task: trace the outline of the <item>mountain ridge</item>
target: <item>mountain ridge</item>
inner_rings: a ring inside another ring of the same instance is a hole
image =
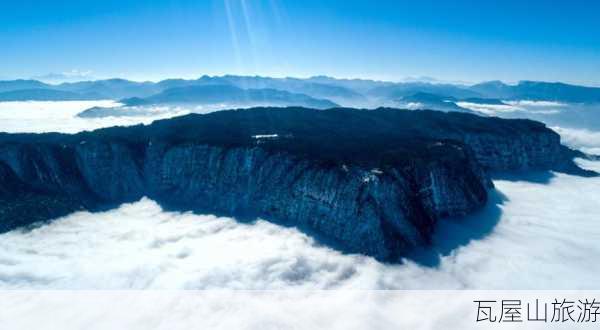
[[[139,82],[116,78],[112,79],[64,83],[60,84],[48,84],[34,80],[11,80],[0,81],[0,93],[20,90],[39,89],[48,89],[76,93],[84,95],[92,93],[99,99],[119,99],[135,97],[144,98],[160,93],[170,88],[205,85],[229,85],[244,89],[273,89],[293,93],[304,94],[317,99],[326,99],[343,106],[380,106],[389,101],[421,92],[453,97],[462,99],[467,98],[486,98],[512,100],[530,100],[583,103],[600,103],[600,88],[555,82],[529,81],[522,81],[516,84],[507,84],[500,81],[489,81],[472,85],[426,82],[391,82],[363,79],[340,79],[324,76],[317,76],[306,78],[275,78],[259,76],[240,76],[234,75],[212,76],[205,75],[196,79],[167,79],[156,82]]]
[[[142,105],[187,103],[198,104],[233,103],[267,103],[275,105],[282,105],[301,106],[324,109],[339,106],[336,104],[327,100],[313,98],[307,95],[266,88],[260,89],[244,89],[229,85],[196,85],[177,87],[171,88],[159,93],[146,98],[137,98],[120,100],[126,105]]]

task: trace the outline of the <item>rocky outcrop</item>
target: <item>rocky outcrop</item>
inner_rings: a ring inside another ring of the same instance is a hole
[[[87,142],[73,147],[15,145],[2,147],[0,153],[3,187],[16,187],[17,183],[25,187],[17,205],[10,209],[2,208],[0,217],[3,230],[81,209],[98,210],[147,196],[171,209],[207,212],[244,218],[259,216],[279,223],[297,226],[346,251],[359,252],[388,260],[411,247],[427,243],[437,218],[450,215],[463,215],[483,205],[486,200],[486,188],[491,184],[478,164],[467,154],[462,154],[455,164],[448,162],[430,163],[418,168],[373,168],[348,164],[334,166],[300,158],[283,152],[270,152],[260,147],[227,148],[198,144],[170,145],[155,143],[146,145],[140,158],[136,158],[134,148],[117,142]],[[32,210],[30,204],[39,204],[41,199],[48,206],[43,210]]]
[[[393,260],[413,247],[428,243],[437,220],[444,217],[465,215],[483,206],[487,199],[487,189],[492,187],[488,170],[520,170],[532,168],[552,168],[560,160],[561,146],[548,129],[532,130],[513,127],[514,142],[507,137],[496,144],[493,139],[494,131],[477,131],[452,127],[454,115],[435,113],[431,119],[412,114],[415,123],[441,125],[435,132],[422,125],[415,129],[390,120],[402,111],[393,110],[361,111],[348,109],[321,111],[302,109],[253,109],[201,115],[193,115],[157,122],[149,126],[107,129],[73,135],[50,134],[32,135],[0,135],[0,232],[67,214],[76,210],[101,210],[148,196],[169,209],[233,216],[243,220],[259,217],[278,223],[296,226],[330,245],[345,251],[364,253],[382,260]],[[515,122],[503,120],[495,125],[510,127]],[[516,150],[523,154],[515,155],[509,150]],[[468,114],[469,120],[481,120]]]
[[[576,157],[581,157],[578,152],[560,144],[560,135],[550,130],[546,130],[535,134],[512,136],[501,136],[482,133],[474,134],[470,133],[454,137],[463,141],[473,150],[478,162],[485,168],[493,172],[529,171],[534,170],[553,170],[577,175],[590,176],[596,175],[593,171],[589,171],[579,168],[572,160]]]

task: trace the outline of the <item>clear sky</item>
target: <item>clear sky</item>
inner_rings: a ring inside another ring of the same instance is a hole
[[[383,1],[283,0],[164,0],[42,1],[0,1],[0,78],[24,78],[64,72],[82,72],[98,78],[117,77],[154,80],[170,77],[192,78],[205,74],[250,74],[303,77],[322,74],[340,77],[357,77],[390,80],[424,76],[450,81],[477,81],[497,79],[506,81],[533,80],[565,81],[600,86],[600,1],[570,1],[456,0]]]

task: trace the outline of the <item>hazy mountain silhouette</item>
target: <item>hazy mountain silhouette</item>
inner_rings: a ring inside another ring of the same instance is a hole
[[[0,101],[53,101],[76,100],[93,100],[102,98],[102,96],[94,92],[80,93],[40,88],[28,89],[14,90],[0,93]]]
[[[523,100],[552,101],[568,103],[600,103],[600,88],[572,85],[564,83],[525,81],[512,85],[497,81],[492,81],[471,85],[425,82],[391,82],[361,79],[340,79],[324,76],[317,76],[304,79],[296,78],[278,78],[251,76],[223,75],[225,76],[203,76],[197,79],[168,79],[158,82],[139,82],[122,79],[113,79],[52,84],[48,84],[34,80],[22,80],[0,81],[0,93],[11,92],[19,92],[14,94],[10,94],[4,99],[58,100],[61,94],[56,91],[69,92],[74,94],[62,94],[67,99],[105,99],[148,98],[175,88],[199,86],[229,86],[244,90],[273,90],[295,94],[301,94],[314,99],[327,100],[335,104],[370,107],[392,104],[400,99],[420,93],[434,94],[475,103],[488,104],[502,104],[502,100]],[[52,90],[45,93],[39,90]]]
[[[229,85],[197,85],[193,86],[179,87],[168,89],[158,94],[145,98],[132,98],[121,100],[125,105],[132,106],[160,104],[179,104],[183,103],[202,104],[230,103],[241,104],[264,104],[279,105],[302,106],[322,109],[336,107],[336,104],[328,100],[313,98],[307,95],[272,89],[243,89]]]
[[[425,93],[443,95],[458,98],[478,97],[482,95],[478,93],[467,88],[469,87],[456,85],[444,84],[416,83],[400,83],[388,86],[377,87],[369,91],[368,94],[377,97],[391,99],[389,98],[395,99],[404,97],[419,93]]]
[[[20,80],[0,81],[0,93],[21,90],[36,89],[40,89],[51,88],[51,86],[42,82],[35,80],[26,80],[18,79]]]
[[[475,91],[486,97],[519,100],[535,100],[582,103],[591,103],[600,102],[600,88],[573,85],[557,82],[548,82],[522,81],[515,85],[508,85],[498,81],[492,81],[471,86],[471,90]]]

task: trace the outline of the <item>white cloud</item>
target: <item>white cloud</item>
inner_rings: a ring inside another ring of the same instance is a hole
[[[401,106],[403,107],[410,110],[416,110],[423,109],[425,108],[424,104],[423,104],[419,102],[409,102]]]
[[[560,102],[548,101],[542,101],[522,100],[518,100],[514,101],[504,101],[504,103],[506,103],[510,105],[522,107],[540,107],[544,108],[551,107],[564,107],[568,106],[568,104]]]
[[[568,107],[568,104],[549,101],[515,100],[517,101],[502,101],[506,104],[484,104],[468,102],[457,102],[458,106],[489,115],[500,115],[513,112],[521,111],[529,113],[542,114],[555,114]]]
[[[521,110],[521,108],[511,105],[484,104],[467,102],[457,102],[456,104],[461,107],[464,108],[483,113],[489,115],[495,115],[499,113],[517,111]]]
[[[185,109],[177,108],[167,111],[163,109],[151,109],[147,112],[133,116],[121,117],[87,118],[80,118],[75,115],[92,107],[118,107],[120,103],[110,100],[101,100],[99,101],[26,101],[0,102],[0,132],[18,133],[23,132],[33,132],[37,133],[48,132],[77,133],[81,131],[113,126],[126,126],[140,124],[148,124],[154,120],[167,118],[188,113]]]
[[[223,103],[204,105],[159,105],[124,107],[117,109],[124,112],[124,116],[114,116],[110,115],[91,118],[79,118],[76,114],[93,107],[119,107],[123,105],[113,100],[100,100],[98,101],[20,101],[0,102],[0,132],[18,133],[27,132],[39,133],[48,132],[75,133],[82,131],[114,126],[129,126],[139,124],[148,124],[155,120],[165,119],[192,113],[204,114],[227,109],[241,109],[260,106],[272,106],[272,104],[257,103],[253,104]]]
[[[562,143],[574,148],[579,149],[585,152],[597,155],[600,155],[600,132],[596,131],[592,131],[583,129],[576,129],[560,127],[556,126],[551,128],[561,135],[561,141]]]
[[[597,328],[597,323],[560,322],[556,323],[534,322],[491,324],[487,322],[476,323],[477,308],[473,300],[484,300],[523,299],[522,318],[526,320],[525,302],[553,302],[555,298],[576,301],[586,295],[595,296],[598,292],[548,291],[507,292],[501,291],[376,291],[354,290],[319,291],[290,290],[286,291],[238,291],[218,290],[196,291],[172,291],[151,290],[147,291],[54,291],[46,292],[4,291],[0,297],[0,322],[6,329],[38,329],[42,323],[45,329],[67,330],[72,329],[100,330],[109,329],[147,330],[232,329],[312,329],[343,330],[366,329],[413,329],[417,330],[434,329],[486,329],[492,325],[504,329],[548,329],[592,329]],[[553,306],[549,304],[548,317],[551,321]],[[572,317],[577,317],[577,309]]]

